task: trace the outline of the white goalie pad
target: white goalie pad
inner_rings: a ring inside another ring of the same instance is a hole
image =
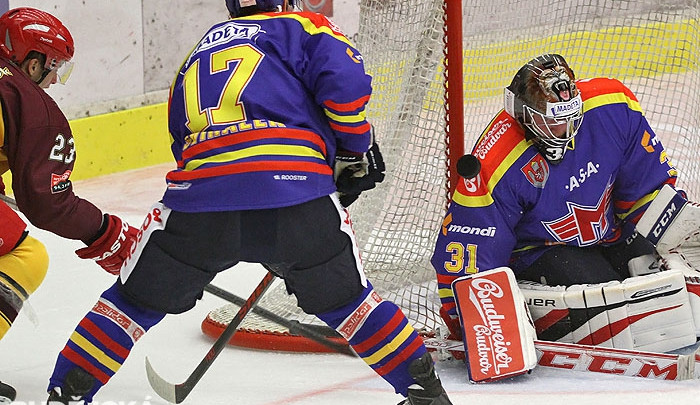
[[[535,326],[538,339],[545,340],[628,349],[663,352],[675,350],[696,343],[695,324],[684,277],[681,271],[666,271],[643,276],[629,278],[620,283],[616,281],[592,285],[577,285],[566,288],[545,286],[530,282],[519,282],[520,288],[527,301]]]
[[[696,336],[700,337],[700,272],[697,271],[689,267],[687,263],[675,252],[670,252],[660,257],[660,263],[664,270],[669,271],[680,271],[684,276],[694,323],[696,328],[695,332]]]
[[[693,316],[693,320],[696,328],[695,332],[696,336],[700,337],[700,277],[697,275],[692,275],[690,276],[686,275],[685,280],[692,312]]]
[[[490,382],[525,373],[535,367],[537,359],[534,343],[535,333],[524,299],[518,287],[512,270],[505,267],[499,268],[459,278],[452,283],[453,290],[460,319],[470,382]]]
[[[656,254],[647,254],[633,258],[628,261],[628,270],[631,277],[640,276],[656,273],[662,270],[659,261],[660,257]]]

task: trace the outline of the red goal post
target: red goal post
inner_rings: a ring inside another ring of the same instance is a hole
[[[679,185],[687,190],[691,198],[700,198],[700,8],[697,1],[677,0],[603,0],[592,2],[586,0],[360,0],[360,23],[357,46],[363,54],[368,72],[373,76],[374,92],[366,113],[375,128],[387,165],[387,179],[376,189],[363,194],[350,210],[367,275],[379,293],[401,307],[416,329],[432,332],[442,324],[438,314],[439,302],[434,272],[429,261],[449,197],[449,191],[459,180],[453,166],[466,150],[470,149],[485,126],[502,107],[503,89],[520,66],[539,54],[552,52],[564,55],[578,78],[605,76],[618,78],[635,92],[650,123],[660,137],[679,172]],[[322,346],[312,344],[251,313],[232,342],[239,345],[277,350],[320,351]],[[295,298],[288,296],[280,281],[261,300],[258,305],[290,320],[321,327],[323,323],[297,309]],[[218,336],[236,309],[224,307],[212,310],[201,325],[206,335]]]

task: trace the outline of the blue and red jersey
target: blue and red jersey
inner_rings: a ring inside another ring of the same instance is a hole
[[[325,17],[317,13],[296,12],[259,14],[229,20],[213,26],[196,45],[182,66],[172,85],[169,103],[169,129],[172,139],[172,151],[178,167],[167,175],[168,188],[162,201],[174,210],[193,212],[274,208],[298,204],[333,193],[335,189],[332,167],[337,150],[364,154],[370,146],[370,126],[365,117],[365,108],[371,93],[371,77],[366,74],[362,57],[349,40]]]
[[[481,135],[472,152],[480,161],[482,169],[477,178],[460,180],[441,227],[432,260],[437,275],[441,300],[448,312],[455,314],[454,299],[449,285],[456,277],[509,265],[516,274],[524,270],[549,248],[562,244],[581,247],[614,244],[633,234],[636,223],[664,183],[675,185],[677,173],[661,143],[645,118],[639,103],[633,93],[618,80],[603,78],[576,81],[583,99],[584,119],[563,160],[557,164],[550,163],[542,157],[514,118],[502,111],[496,115]]]

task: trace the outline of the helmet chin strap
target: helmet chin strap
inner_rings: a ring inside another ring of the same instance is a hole
[[[41,77],[34,83],[41,84],[51,71],[50,69],[46,69],[45,67],[42,67],[43,71]]]

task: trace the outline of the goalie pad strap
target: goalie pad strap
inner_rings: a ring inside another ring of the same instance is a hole
[[[644,276],[628,278],[621,283],[617,281],[592,285],[577,285],[566,288],[545,286],[530,282],[519,282],[520,287],[525,297],[535,324],[538,337],[544,340],[619,348],[666,352],[690,345],[695,343],[695,324],[683,274],[679,271],[665,271]]]
[[[523,297],[518,288],[513,272],[508,268],[503,267],[458,278],[452,284],[453,290],[462,327],[463,340],[467,354],[467,363],[470,381],[475,382],[488,382],[524,373],[535,367],[537,360],[534,344],[535,334]]]

